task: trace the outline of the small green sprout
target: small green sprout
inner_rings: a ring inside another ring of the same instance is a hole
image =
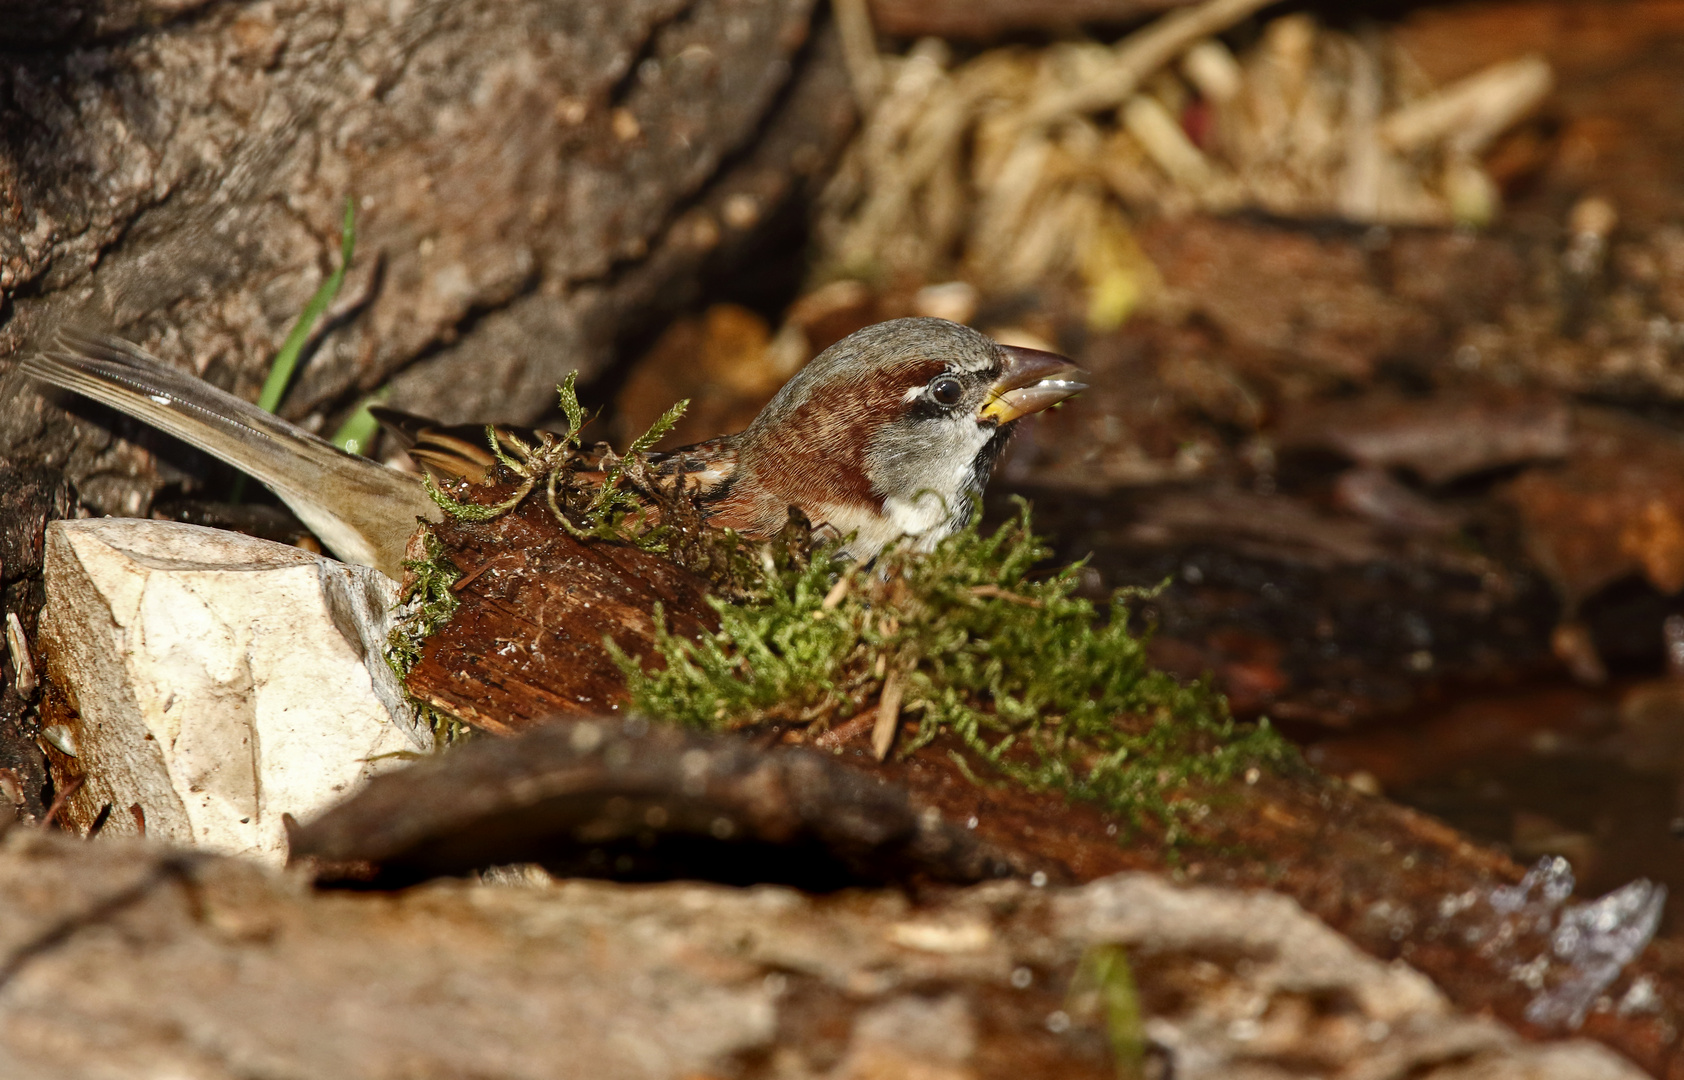
[[[1099,945],[1088,949],[1081,958],[1069,991],[1067,1008],[1070,1016],[1087,1021],[1100,1020],[1106,1031],[1118,1080],[1145,1080],[1147,1041],[1141,1004],[1125,949],[1117,945]]]
[[[290,330],[272,364],[257,402],[258,407],[272,414],[276,411],[293,377],[301,352],[316,324],[339,293],[355,248],[354,200],[347,196],[343,217],[339,266],[324,280],[310,299]]]
[[[354,199],[347,197],[342,226],[340,265],[317,289],[295,321],[272,362],[256,404],[266,412],[275,413],[294,375],[299,356],[318,320],[337,296],[353,254],[355,243],[354,214]],[[237,504],[243,501],[246,478],[243,474],[236,477],[230,493],[230,501]]]
[[[330,438],[330,442],[349,453],[362,454],[370,447],[379,430],[379,423],[370,411],[370,406],[384,403],[389,396],[389,386],[366,397]]]

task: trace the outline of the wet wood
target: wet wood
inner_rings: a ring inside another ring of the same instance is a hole
[[[613,712],[625,698],[624,679],[603,643],[610,639],[640,661],[651,653],[658,610],[672,633],[694,637],[717,625],[706,601],[708,583],[654,554],[623,545],[577,540],[559,527],[540,498],[530,498],[512,512],[488,522],[447,521],[433,530],[461,575],[454,587],[461,605],[450,622],[427,641],[422,658],[407,678],[407,688],[418,698],[480,728],[502,735],[520,731],[554,718]]]

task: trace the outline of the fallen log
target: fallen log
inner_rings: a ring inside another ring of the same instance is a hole
[[[407,673],[405,686],[417,699],[467,723],[499,735],[522,731],[560,716],[596,715],[617,710],[626,697],[624,674],[604,643],[611,640],[639,662],[650,658],[659,617],[671,633],[694,638],[718,624],[706,601],[710,583],[657,554],[628,545],[580,540],[562,529],[539,498],[530,498],[510,512],[485,523],[451,519],[429,530],[454,580],[447,586],[455,612],[425,640],[418,661]],[[411,547],[424,557],[425,545]]]
[[[342,880],[385,887],[510,863],[538,863],[554,874],[661,880],[680,876],[747,885],[771,880],[823,891],[851,884],[909,881],[972,883],[1005,876],[1029,877],[1044,862],[1025,850],[1007,856],[940,815],[920,812],[899,786],[884,785],[819,753],[793,748],[758,749],[747,740],[708,738],[636,718],[551,723],[514,740],[476,740],[450,754],[375,780],[360,795],[290,832],[291,859],[315,863],[317,883]]]
[[[1180,888],[1152,875],[1125,874],[1073,890],[1003,881],[911,902],[901,893],[855,891],[819,898],[776,887],[736,890],[692,883],[634,887],[581,881],[507,888],[445,882],[390,894],[313,893],[248,863],[129,841],[87,845],[16,829],[0,842],[0,993],[0,1071],[11,1080],[169,1071],[213,1079],[249,1075],[254,1062],[270,1073],[321,1078],[496,1074],[513,1078],[759,1075],[770,1061],[790,1077],[1116,1077],[1119,1070],[1209,1080],[1255,1072],[1408,1075],[1429,1080],[1636,1080],[1637,1069],[1588,1040],[1531,1044],[1492,1020],[1456,1011],[1416,972],[1367,958],[1284,897],[1215,888]]]

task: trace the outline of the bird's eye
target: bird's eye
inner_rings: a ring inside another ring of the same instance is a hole
[[[940,404],[950,406],[958,403],[963,395],[963,388],[959,380],[951,376],[942,376],[934,380],[930,385],[930,393],[933,400]]]

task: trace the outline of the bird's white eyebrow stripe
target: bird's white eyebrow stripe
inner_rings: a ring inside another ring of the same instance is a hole
[[[904,393],[901,401],[909,403],[916,399],[924,390],[925,386],[914,386]]]

